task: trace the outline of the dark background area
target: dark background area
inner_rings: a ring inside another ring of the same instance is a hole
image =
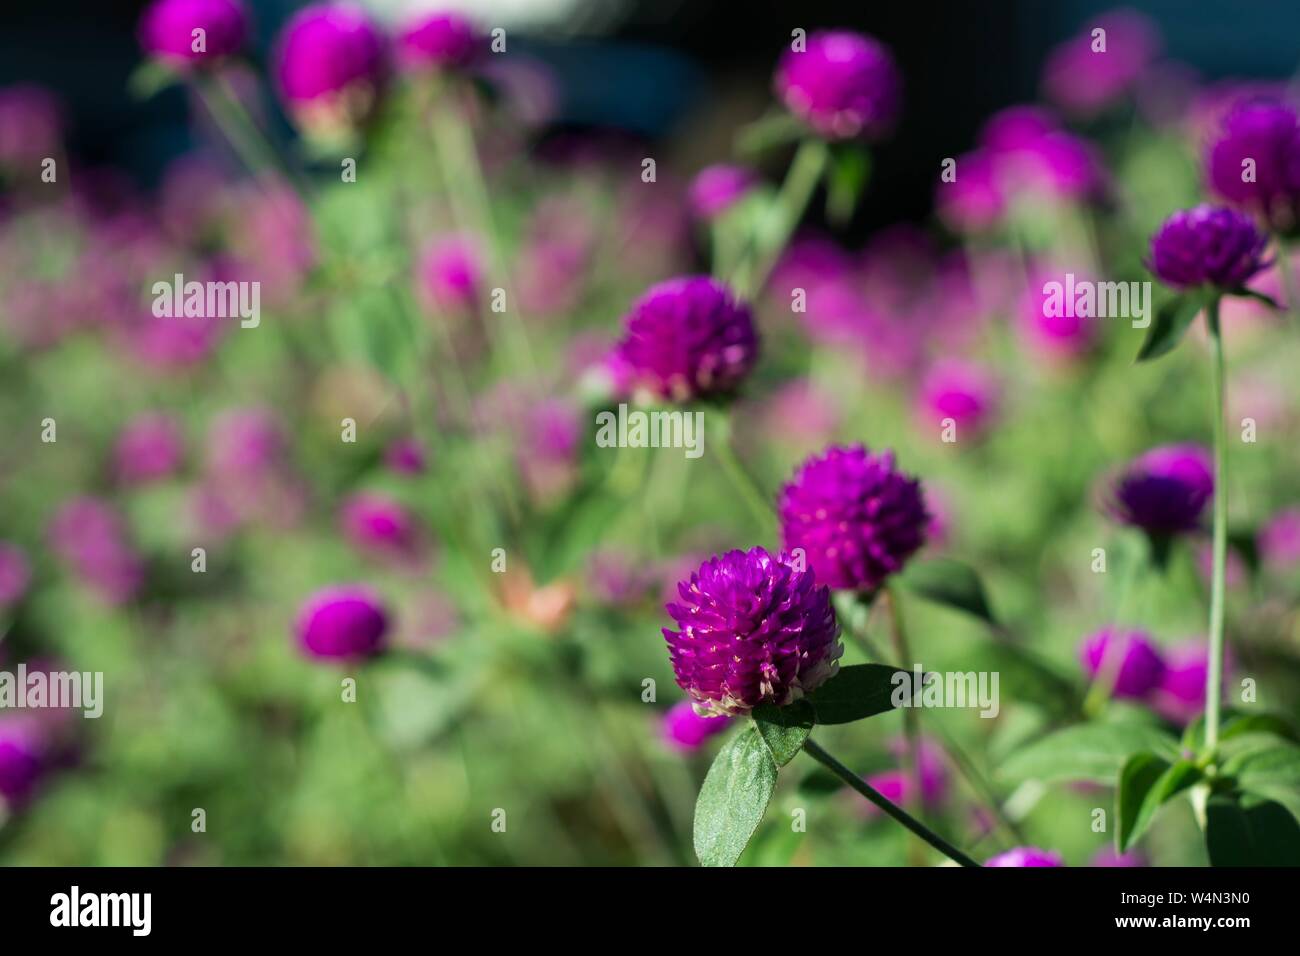
[[[1033,98],[1043,60],[1054,44],[1087,26],[1090,18],[1117,5],[1089,0],[961,0],[880,4],[834,0],[641,0],[607,25],[580,18],[539,30],[511,30],[510,46],[550,63],[563,85],[559,119],[568,127],[617,127],[652,138],[671,133],[723,90],[745,90],[761,111],[773,64],[793,27],[851,26],[876,35],[893,49],[907,78],[905,119],[892,141],[877,153],[877,176],[892,188],[873,191],[862,218],[872,223],[922,216],[929,209],[936,158],[966,150],[983,120],[1000,106]],[[144,185],[154,181],[168,161],[189,147],[185,97],[175,89],[142,104],[127,93],[127,79],[140,60],[133,32],[144,0],[9,0],[0,18],[0,84],[33,80],[57,90],[69,108],[72,152],[86,163],[119,166]],[[1193,66],[1204,77],[1286,77],[1300,60],[1300,4],[1293,0],[1144,0],[1126,5],[1152,16],[1165,35],[1165,55]],[[291,0],[249,0],[255,15],[254,55],[263,62],[279,26],[302,3]]]

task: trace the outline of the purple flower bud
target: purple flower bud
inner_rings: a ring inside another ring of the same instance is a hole
[[[116,443],[113,454],[117,478],[125,484],[140,484],[168,477],[179,468],[183,454],[183,442],[179,427],[172,417],[161,414],[145,414],[134,419],[123,429]]]
[[[1204,711],[1209,661],[1208,642],[1203,638],[1197,638],[1180,644],[1170,649],[1165,656],[1165,666],[1152,698],[1152,706],[1161,715],[1178,724],[1188,724]],[[1225,683],[1233,665],[1231,657],[1225,653],[1223,675]]]
[[[387,614],[377,597],[367,588],[357,585],[340,585],[325,588],[312,595],[299,610],[295,628],[300,647],[309,655],[320,659],[358,660],[374,656],[384,650],[388,619]]]
[[[1183,289],[1209,284],[1225,290],[1237,289],[1267,265],[1263,255],[1268,238],[1247,215],[1227,208],[1201,205],[1191,209],[1178,211],[1168,218],[1151,238],[1149,268],[1160,280],[1173,287]]]
[[[721,215],[752,191],[758,180],[752,171],[743,167],[729,164],[717,164],[706,167],[697,174],[690,184],[688,199],[693,215],[703,221],[712,221]]]
[[[45,770],[45,740],[39,724],[30,718],[23,717],[3,716],[0,720],[0,806],[7,805],[13,807],[20,806],[32,796]]]
[[[678,583],[679,602],[666,605],[679,630],[663,629],[678,684],[693,698],[697,713],[743,715],[759,704],[785,705],[811,691],[835,673],[843,650],[828,588],[816,584],[813,569],[798,570],[785,552],[776,558],[759,546],[747,552],[735,550],[705,561],[689,579]]]
[[[360,551],[380,557],[406,562],[417,560],[423,550],[422,535],[415,521],[404,506],[388,496],[371,492],[359,492],[345,501],[340,509],[340,525],[345,536],[352,545]]]
[[[1086,118],[1093,116],[1120,100],[1135,84],[1158,52],[1160,40],[1157,30],[1148,18],[1131,11],[1118,11],[1100,18],[1085,31],[1055,48],[1047,57],[1041,84],[1048,98],[1073,115]],[[1094,49],[1093,29],[1105,30],[1104,49]]]
[[[387,446],[384,456],[385,464],[389,470],[401,475],[415,475],[424,473],[427,464],[424,448],[418,440],[411,438],[395,439]]]
[[[1213,459],[1207,449],[1190,443],[1153,448],[1129,464],[1113,484],[1108,511],[1121,522],[1138,527],[1154,536],[1165,536],[1193,530],[1198,526],[1202,512],[1214,493]]]
[[[789,49],[783,54],[773,79],[777,94],[789,110],[820,135],[832,139],[846,139],[861,136],[874,139],[888,134],[894,126],[901,110],[901,76],[891,55],[885,46],[873,38],[852,31],[839,30],[816,32],[807,36],[804,50]]]
[[[950,228],[958,233],[972,233],[984,231],[1000,223],[1007,212],[1007,197],[1001,185],[995,157],[986,150],[977,150],[956,159],[956,178],[949,182],[941,178],[936,189],[936,205],[939,215]]]
[[[660,398],[682,401],[694,398],[732,393],[749,373],[757,360],[759,340],[750,308],[737,300],[725,285],[709,277],[695,276],[665,280],[646,291],[625,318],[625,335],[618,348],[632,375],[634,392],[646,391]]]
[[[176,66],[186,66],[215,60],[237,54],[246,42],[248,31],[247,11],[239,0],[156,0],[145,11],[140,20],[138,31],[139,42],[146,53],[167,61]]]
[[[1165,664],[1159,652],[1145,632],[1105,629],[1086,638],[1080,649],[1080,661],[1089,678],[1103,681],[1109,685],[1114,696],[1135,699],[1143,698],[1158,685],[1164,672]]]
[[[434,239],[426,248],[420,260],[419,273],[422,294],[433,309],[461,312],[472,311],[478,303],[483,283],[483,263],[476,243],[466,236],[449,235]]]
[[[1060,867],[1064,866],[1063,860],[1060,854],[1054,851],[1049,851],[1033,847],[1017,847],[988,859],[984,865],[988,867]]]
[[[696,713],[691,701],[680,701],[663,715],[661,727],[663,738],[671,747],[683,752],[692,752],[701,748],[708,739],[727,729],[732,723],[731,718],[721,715],[703,716]]]
[[[892,451],[873,457],[863,445],[834,447],[802,463],[793,480],[782,489],[779,504],[784,546],[789,550],[802,549],[810,567],[830,588],[868,592],[877,589],[888,576],[901,570],[909,557],[923,545],[928,518],[919,482],[895,469]]]
[[[363,122],[373,111],[387,78],[387,45],[381,32],[362,7],[348,3],[323,3],[302,8],[291,18],[278,39],[274,71],[281,94],[291,115],[309,131],[334,136]]]
[[[958,439],[979,437],[983,433],[996,409],[998,397],[998,387],[991,374],[980,366],[958,360],[948,360],[935,363],[921,383],[918,410],[922,425],[927,431],[942,425],[945,419],[952,419],[956,426]]]
[[[51,523],[49,531],[51,548],[73,571],[86,584],[107,604],[120,604],[131,598],[143,583],[144,573],[143,563],[130,544],[124,522],[110,506],[94,498],[83,497],[71,500],[61,507]]]
[[[1046,110],[1030,106],[1014,106],[999,112],[986,124],[981,136],[983,147],[992,153],[1000,187],[1008,194],[1030,191],[1044,193],[1053,198],[1073,201],[1091,198],[1101,191],[1105,181],[1103,167],[1095,149],[1091,144],[1061,129],[1055,116]]]
[[[1300,126],[1295,109],[1276,99],[1256,98],[1241,101],[1224,116],[1220,136],[1209,145],[1206,157],[1207,176],[1214,191],[1230,202],[1264,218],[1281,232],[1293,232],[1300,216]]]
[[[407,24],[400,32],[396,41],[396,58],[400,67],[408,71],[434,70],[465,67],[471,64],[479,51],[480,38],[472,23],[466,17],[454,12],[446,12],[422,16]]]
[[[1258,547],[1261,558],[1265,564],[1279,570],[1286,570],[1300,562],[1300,508],[1290,508],[1277,513],[1260,531],[1258,537]]]
[[[30,566],[23,551],[14,545],[0,541],[0,611],[18,602],[26,592],[31,580]]]
[[[1049,293],[1044,291],[1048,282],[1063,283],[1064,274],[1072,270],[1064,269],[1050,270],[1044,266],[1031,271],[1021,310],[1031,343],[1040,354],[1049,359],[1066,360],[1077,357],[1089,349],[1097,338],[1098,326],[1096,322],[1070,309],[1048,308]]]

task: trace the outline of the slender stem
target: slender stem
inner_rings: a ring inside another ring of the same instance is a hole
[[[1293,319],[1300,317],[1300,301],[1297,301],[1297,290],[1293,266],[1289,257],[1290,251],[1285,241],[1280,238],[1277,241],[1277,265],[1285,299],[1285,313]]]
[[[808,138],[801,143],[788,171],[774,205],[768,212],[733,278],[733,286],[742,298],[751,298],[759,293],[778,257],[802,216],[829,161],[829,150],[826,143],[820,139]]]
[[[1227,518],[1227,477],[1223,346],[1219,318],[1219,299],[1217,295],[1207,306],[1206,317],[1209,328],[1212,353],[1212,374],[1214,461],[1213,532],[1213,557],[1209,630],[1210,650],[1207,672],[1205,738],[1208,749],[1212,752],[1217,747],[1222,693],[1222,669],[1224,649],[1224,612]]]
[[[920,770],[920,740],[919,711],[911,706],[903,709],[905,748],[903,763],[904,772],[911,783],[908,808],[922,817],[923,794]],[[884,596],[887,602],[890,616],[892,642],[899,665],[910,671],[916,664],[912,654],[897,592],[891,584],[886,584]]]
[[[722,440],[714,443],[719,461],[731,482],[741,494],[754,516],[765,529],[771,527],[774,520],[773,506],[769,498],[761,491],[757,482],[741,463],[732,446],[732,431],[729,417],[723,417],[723,433]]]
[[[980,867],[978,863],[943,839],[878,792],[809,738],[804,743],[803,750],[832,772],[846,784],[931,846],[955,862],[966,867]]]

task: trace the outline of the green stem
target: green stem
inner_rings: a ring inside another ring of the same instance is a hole
[[[922,816],[923,797],[920,772],[920,740],[919,711],[912,707],[903,708],[904,735],[905,739],[904,772],[912,783],[909,809]],[[891,584],[886,584],[884,595],[887,601],[890,616],[892,640],[898,665],[910,671],[916,664],[911,651],[896,588]]]
[[[821,139],[808,138],[801,143],[774,204],[765,217],[745,256],[737,268],[732,284],[741,298],[751,298],[760,292],[776,260],[803,215],[829,160],[829,148]]]
[[[1300,317],[1300,301],[1297,301],[1297,292],[1294,272],[1290,258],[1287,244],[1280,237],[1277,242],[1277,265],[1286,302],[1286,314],[1293,319]]]
[[[965,867],[980,867],[978,863],[943,839],[878,792],[809,738],[804,742],[803,750],[837,776],[846,784],[921,839],[953,861]]]
[[[728,477],[744,499],[754,516],[765,529],[770,528],[774,521],[773,505],[767,496],[761,491],[757,482],[741,463],[732,446],[732,431],[729,417],[723,417],[723,433],[722,440],[715,443],[717,456]]]
[[[1222,671],[1224,648],[1224,609],[1227,525],[1227,487],[1224,370],[1223,346],[1219,318],[1219,299],[1216,295],[1207,306],[1206,318],[1209,329],[1212,354],[1212,375],[1214,462],[1213,531],[1213,559],[1209,631],[1210,651],[1207,671],[1205,736],[1207,748],[1213,753],[1218,741],[1222,687]]]

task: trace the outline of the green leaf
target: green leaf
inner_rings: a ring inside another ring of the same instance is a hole
[[[832,161],[827,174],[827,214],[832,225],[841,227],[848,223],[867,184],[871,168],[870,155],[859,143],[838,144],[832,154]]]
[[[894,707],[892,699],[896,687],[902,686],[901,681],[895,682],[895,673],[911,676],[908,672],[892,666],[880,664],[861,664],[840,668],[837,674],[812,692],[807,698],[815,712],[816,723],[824,725],[848,723],[889,711]],[[919,693],[921,688],[913,688],[914,693]]]
[[[1211,865],[1217,867],[1300,866],[1300,825],[1284,806],[1274,801],[1215,794],[1208,800],[1206,810],[1206,842]]]
[[[741,128],[736,135],[736,151],[742,155],[751,156],[764,152],[774,147],[798,141],[807,133],[807,128],[798,119],[788,112],[782,111],[767,115]]]
[[[132,97],[140,101],[148,100],[163,90],[179,82],[181,76],[173,69],[157,59],[145,59],[128,75],[127,88]]]
[[[734,866],[762,819],[774,790],[777,778],[777,767],[755,724],[749,724],[719,752],[705,778],[697,800],[694,823],[694,845],[697,856],[703,866]]]
[[[1192,292],[1175,298],[1163,304],[1157,311],[1135,361],[1142,362],[1157,358],[1169,352],[1176,347],[1199,312],[1204,309],[1209,299],[1206,292]]]
[[[812,705],[805,699],[801,699],[787,706],[781,707],[766,705],[755,708],[752,713],[759,735],[768,748],[777,766],[785,766],[798,754],[815,724],[815,715]]]
[[[1219,739],[1221,743],[1242,735],[1260,733],[1271,734],[1293,741],[1297,741],[1297,734],[1290,722],[1279,716],[1271,714],[1251,714],[1229,710],[1224,712],[1220,724]],[[1204,714],[1186,728],[1182,740],[1182,746],[1196,753],[1201,753],[1205,745],[1204,726]]]
[[[1242,753],[1225,762],[1223,769],[1225,775],[1235,778],[1238,787],[1243,791],[1280,803],[1300,820],[1300,748],[1285,742],[1278,742]]]
[[[1176,740],[1160,728],[1139,723],[1087,723],[1066,728],[1035,741],[1009,758],[998,772],[1009,780],[1037,779],[1044,782],[1083,780],[1109,784],[1117,783],[1122,767],[1131,755],[1147,750],[1172,761],[1179,759]]]
[[[1256,300],[1264,304],[1275,311],[1281,311],[1282,307],[1276,299],[1264,293],[1244,287],[1232,290],[1230,294],[1237,296]]]
[[[1171,763],[1153,753],[1143,752],[1134,755],[1127,760],[1121,770],[1116,794],[1118,826],[1116,832],[1116,846],[1119,852],[1125,852],[1139,839],[1149,826],[1160,806],[1201,779],[1201,772],[1192,762],[1182,759]]]
[[[946,558],[912,563],[900,578],[901,583],[927,600],[963,611],[982,620],[992,626],[997,626],[997,621],[992,611],[982,583],[976,571],[962,562]]]

